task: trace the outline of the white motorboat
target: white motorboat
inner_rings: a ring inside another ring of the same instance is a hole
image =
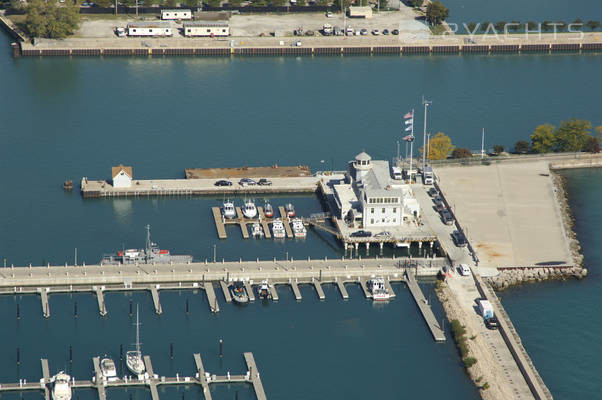
[[[116,366],[113,360],[109,358],[105,357],[100,362],[100,366],[103,378],[108,381],[114,381],[118,379],[117,373]]]
[[[258,288],[257,290],[258,298],[261,299],[271,299],[272,297],[269,289],[269,285],[267,280],[264,280]]]
[[[265,217],[270,218],[272,218],[274,215],[274,211],[272,205],[268,202],[266,202],[264,206],[264,213]]]
[[[296,218],[292,220],[292,229],[295,237],[298,238],[302,238],[306,237],[307,231],[307,230],[303,224],[302,220],[298,218]]]
[[[395,247],[400,248],[410,248],[410,243],[408,242],[401,241],[397,241],[394,243]]]
[[[223,217],[228,219],[232,219],[236,217],[236,212],[235,208],[234,203],[229,200],[225,201],[224,202],[222,208],[222,213]]]
[[[126,354],[126,366],[134,375],[139,376],[144,374],[146,370],[142,355],[140,348],[139,331],[140,324],[139,321],[139,309],[137,304],[136,321],[136,350],[128,351]]]
[[[229,286],[229,290],[231,294],[233,301],[240,304],[245,304],[249,302],[249,297],[243,282],[239,281],[235,281]]]
[[[295,217],[295,210],[294,206],[290,203],[289,203],[285,205],[285,211],[288,218],[292,218]]]
[[[283,224],[282,220],[278,219],[274,219],[272,223],[272,234],[274,238],[285,238],[286,236],[286,231]]]
[[[71,377],[67,374],[62,371],[56,375],[51,378],[52,388],[52,398],[55,400],[70,400],[72,396],[71,385],[70,381]]]
[[[256,217],[257,215],[257,209],[253,201],[249,200],[246,200],[242,209],[242,212],[245,218],[247,218],[251,219]]]
[[[376,301],[389,301],[390,295],[386,287],[384,278],[380,277],[372,278],[368,283],[369,289],[372,295],[372,299]]]
[[[253,223],[251,232],[253,237],[260,238],[262,238],[264,235],[263,229],[260,223],[258,222],[254,222],[256,223]]]

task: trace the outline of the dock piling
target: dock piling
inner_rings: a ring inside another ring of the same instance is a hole
[[[129,316],[132,317],[133,315],[133,303],[131,298],[129,301]]]
[[[72,358],[73,360],[72,353],[72,345],[69,345],[69,363],[72,364]]]
[[[17,365],[20,365],[20,349],[18,346],[16,349],[16,353]]]
[[[17,320],[20,320],[20,306],[18,302],[16,305],[16,316]]]
[[[188,316],[189,312],[189,299],[187,296],[186,301],[186,313]]]
[[[120,360],[122,363],[123,359],[123,344],[120,344]]]
[[[172,359],[173,361],[174,355],[174,344],[172,341],[170,344],[170,359]]]
[[[77,319],[78,317],[78,308],[77,301],[75,301],[74,304],[74,318]]]
[[[219,341],[219,357],[222,358],[223,358],[223,341],[221,338]]]

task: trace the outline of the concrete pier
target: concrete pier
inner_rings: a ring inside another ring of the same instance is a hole
[[[100,365],[100,361],[99,357],[93,357],[93,365],[95,376],[95,386],[98,392],[99,400],[106,400],[105,382]]]
[[[44,386],[43,385],[44,390],[44,394],[45,400],[50,400],[50,392],[48,386],[50,379],[49,368],[47,359],[41,359],[41,365],[43,378]]]
[[[287,238],[293,238],[294,236],[291,228],[289,223],[289,219],[283,206],[279,206],[278,208],[280,213],[283,224],[286,232]]]
[[[366,299],[369,299],[373,297],[367,287],[367,281],[366,277],[359,277],[359,283]]]
[[[207,298],[211,312],[215,313],[219,312],[219,307],[212,283],[210,282],[205,282],[204,287]]]
[[[40,289],[39,289],[41,297],[41,300],[43,315],[46,319],[50,317],[50,313],[48,297],[47,291],[48,293],[48,288],[42,288]]]
[[[238,219],[238,223],[240,226],[241,232],[244,239],[248,239],[249,238],[249,234],[247,229],[245,220],[244,216],[240,207],[236,207],[236,211]]]
[[[250,301],[255,301],[255,297],[253,289],[249,282],[245,280],[244,283],[245,288]]]
[[[95,292],[96,290],[96,294],[99,310],[99,312],[101,316],[106,316],[107,314],[106,306],[105,304],[103,292],[103,288],[101,287],[96,287]]]
[[[296,281],[291,281],[291,283],[290,284],[296,300],[299,301],[303,298],[302,297]]]
[[[336,283],[343,299],[348,299],[349,297],[348,293],[345,287],[344,283],[341,279],[337,278]]]
[[[220,280],[220,285],[226,302],[229,303],[233,300],[232,299],[228,286],[228,284],[222,280],[221,282]]]
[[[223,221],[223,218],[220,210],[219,207],[212,207],[212,212],[214,219],[219,240],[220,239],[226,239],[227,235]]]
[[[441,328],[434,315],[421,290],[416,281],[413,273],[406,271],[406,281],[409,289],[432,334],[434,339],[437,341],[445,341],[446,339],[444,332]]]
[[[320,300],[325,300],[325,295],[322,287],[320,281],[316,280],[315,279],[313,283],[315,288],[315,289]]]
[[[152,365],[151,361],[150,356],[147,355],[143,357],[144,359],[144,363],[147,371],[149,375],[148,384],[149,385],[151,394],[152,400],[159,400],[159,397],[155,380],[155,374]]]
[[[269,286],[269,290],[273,301],[278,301],[279,299],[277,291],[275,285],[271,284]]]
[[[387,277],[385,280],[385,286],[390,297],[391,298],[397,297],[392,287],[389,279]]]
[[[159,294],[157,288],[157,286],[151,286],[150,289],[155,309],[156,313],[156,314],[161,315],[162,313],[162,308],[160,303]]]
[[[193,355],[194,359],[197,370],[198,379],[203,389],[203,395],[206,400],[212,400],[212,398],[206,376],[205,375],[205,371],[200,354],[196,353]]]
[[[271,237],[271,233],[264,211],[263,207],[259,206],[257,207],[260,221],[263,228],[264,234],[266,239],[270,239]]]
[[[249,352],[245,352],[244,355],[245,360],[249,372],[250,380],[253,386],[257,400],[267,400],[260,377],[260,374],[255,362],[253,354]]]

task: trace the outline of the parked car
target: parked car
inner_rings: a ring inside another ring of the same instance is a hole
[[[347,36],[352,36],[354,33],[354,29],[352,27],[349,26],[346,28],[346,32],[345,32]]]
[[[239,181],[239,185],[243,186],[243,187],[256,185],[257,183],[256,181],[250,178],[243,178]]]
[[[454,221],[454,220],[451,214],[448,209],[443,209],[441,212],[441,218],[443,223],[447,225],[453,225]]]
[[[265,178],[261,178],[257,183],[258,185],[263,186],[268,186],[272,185],[272,181],[269,180]]]
[[[437,212],[441,212],[446,208],[444,203],[440,200],[434,200],[435,208]]]
[[[354,232],[349,236],[354,237],[371,237],[372,235],[372,233],[368,231],[363,230],[359,230],[359,231]]]
[[[393,29],[392,32],[393,35],[399,35],[399,30],[397,29]]]
[[[313,36],[315,35],[314,31],[310,30],[309,30],[305,32],[305,36]]]
[[[227,180],[217,180],[214,185],[217,186],[232,186],[232,182]]]
[[[377,233],[373,236],[376,237],[387,237],[391,236],[391,233],[388,231],[385,231]]]
[[[467,264],[460,264],[458,267],[458,269],[461,275],[464,276],[469,276],[471,275],[471,271]]]
[[[461,232],[457,230],[455,230],[451,235],[454,242],[457,247],[466,247],[468,243],[466,238],[464,234]]]
[[[327,19],[328,18],[332,18],[334,16],[332,12],[330,11],[329,10],[326,14]]]
[[[499,322],[496,316],[491,316],[493,317],[487,318],[485,320],[485,324],[487,328],[491,330],[495,330],[499,328]]]
[[[340,27],[336,26],[334,28],[334,34],[335,36],[339,36],[343,35],[343,33]]]
[[[299,40],[297,40],[293,42],[292,46],[294,47],[298,47],[302,46],[302,42]]]
[[[376,36],[379,35],[380,35],[380,30],[375,28],[375,29],[372,30],[372,34]]]
[[[389,35],[390,33],[388,29],[384,29],[382,33],[384,35]]]
[[[366,28],[362,28],[360,31],[361,36],[362,35],[366,35],[368,34],[368,30]]]
[[[433,187],[434,188],[430,188],[427,193],[430,195],[428,196],[434,197],[438,195],[439,194],[437,190]]]

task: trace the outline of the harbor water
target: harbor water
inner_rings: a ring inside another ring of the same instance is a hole
[[[79,262],[96,263],[104,252],[144,245],[144,225],[151,224],[154,242],[176,254],[192,254],[196,259],[213,258],[215,244],[216,259],[341,257],[341,247],[327,234],[310,230],[306,241],[243,240],[237,227],[228,227],[228,240],[218,241],[209,208],[221,204],[222,198],[82,199],[78,192],[62,192],[62,181],[72,178],[77,189],[79,178],[108,179],[112,164],[132,165],[135,178],[182,178],[184,168],[256,165],[309,165],[313,170],[340,169],[363,148],[376,159],[392,159],[401,133],[401,116],[413,107],[419,113],[421,94],[433,101],[429,117],[429,131],[445,131],[457,146],[479,149],[482,126],[486,129],[486,145],[502,144],[510,148],[517,140],[526,139],[537,124],[575,117],[590,119],[598,126],[601,58],[594,54],[578,55],[362,57],[212,58],[76,58],[12,59],[7,39],[0,42],[0,75],[2,79],[0,169],[4,171],[0,213],[0,257],[9,264],[73,263],[77,247]],[[108,317],[100,318],[93,294],[50,295],[51,318],[43,320],[38,296],[0,296],[0,314],[5,322],[0,349],[0,382],[40,379],[39,358],[48,357],[52,373],[64,368],[79,379],[91,378],[91,357],[108,353],[118,360],[120,343],[126,348],[134,341],[128,302],[141,303],[143,351],[151,356],[156,371],[164,376],[193,374],[192,353],[199,351],[211,373],[243,373],[242,351],[253,351],[269,398],[305,399],[370,397],[377,391],[382,398],[426,397],[478,398],[478,393],[465,375],[452,341],[435,345],[406,288],[396,284],[397,299],[379,308],[364,300],[360,288],[349,286],[350,300],[342,301],[335,287],[325,286],[326,302],[319,302],[310,287],[301,287],[303,300],[297,304],[289,288],[279,288],[280,302],[263,305],[260,301],[243,308],[224,304],[219,315],[210,315],[204,294],[189,292],[161,292],[163,315],[155,316],[150,293],[106,294]],[[599,302],[600,245],[592,241],[600,212],[597,201],[602,176],[575,171],[567,174],[572,202],[585,198],[576,216],[590,274],[586,281],[531,286],[506,292],[502,299],[539,371],[557,398],[589,398],[602,388],[596,377],[602,369],[592,358],[585,375],[576,372],[592,356],[601,316],[577,306]],[[292,201],[303,216],[322,208],[314,196],[284,196],[270,199],[275,206]],[[215,386],[215,398],[253,398],[247,385]],[[200,397],[197,387],[160,389],[161,398]],[[147,390],[109,390],[109,396],[116,399],[149,398]],[[80,400],[96,398],[95,391],[77,391]],[[218,338],[225,339],[225,355],[221,361],[218,355]],[[16,366],[16,347],[21,348],[21,366]],[[168,347],[173,341],[176,355],[171,361]],[[79,318],[73,318],[74,301],[78,302]],[[185,299],[189,298],[191,314],[185,315]],[[69,365],[68,346],[73,348],[73,365]],[[40,393],[29,393],[22,398],[39,399]],[[21,321],[15,318],[16,303],[20,306]],[[587,332],[570,329],[576,326],[589,327]],[[19,398],[19,394],[2,394],[3,398]]]

